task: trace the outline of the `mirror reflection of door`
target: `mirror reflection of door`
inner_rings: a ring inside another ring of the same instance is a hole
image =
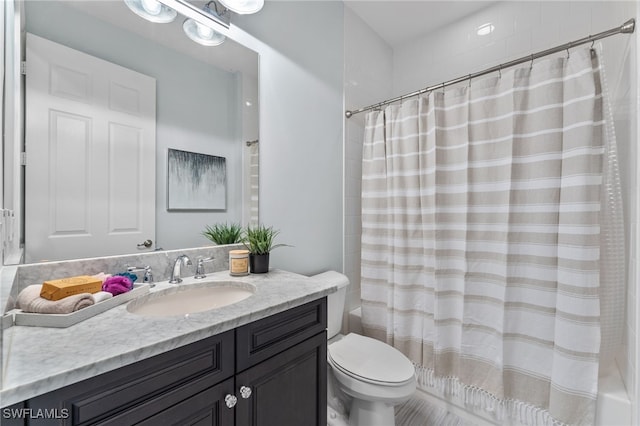
[[[25,177],[26,187],[25,214],[25,261],[29,262],[100,256],[154,249],[138,245],[147,240],[155,241],[155,128],[156,83],[155,79],[28,33],[27,40],[26,110],[26,156]]]

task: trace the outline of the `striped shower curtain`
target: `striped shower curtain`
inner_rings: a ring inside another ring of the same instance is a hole
[[[615,143],[608,136],[605,105],[597,54],[591,49],[572,51],[570,56],[542,61],[455,89],[442,90],[367,114],[363,152],[361,296],[364,332],[397,347],[416,364],[419,385],[435,387],[495,413],[498,418],[513,416],[528,424],[592,424],[594,420],[600,346],[601,298],[606,284],[624,292],[621,275],[601,279],[602,258],[623,261],[622,244],[603,244],[603,239],[621,235],[620,191],[606,191],[616,185]]]

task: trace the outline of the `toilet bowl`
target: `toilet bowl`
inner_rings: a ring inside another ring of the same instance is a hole
[[[351,397],[351,402],[349,410],[349,424],[353,426],[394,426],[394,406],[404,402],[415,392],[416,386],[414,367],[404,355],[394,348],[384,343],[374,339],[351,333],[331,343],[327,350],[330,375],[333,374],[340,390]]]
[[[395,426],[394,407],[410,398],[416,388],[415,370],[410,360],[399,351],[383,342],[361,335],[350,333],[344,336],[340,334],[347,289],[349,282],[347,276],[331,271],[315,276],[324,279],[335,280],[339,291],[328,296],[328,347],[327,352],[329,391],[328,400],[333,401],[343,394],[347,396],[344,401],[347,406],[349,426]],[[334,407],[329,407],[331,413]]]

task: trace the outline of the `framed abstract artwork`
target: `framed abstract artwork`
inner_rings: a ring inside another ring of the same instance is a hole
[[[168,211],[183,210],[226,210],[226,159],[222,157],[179,150],[169,148],[168,153],[167,194],[167,207]]]

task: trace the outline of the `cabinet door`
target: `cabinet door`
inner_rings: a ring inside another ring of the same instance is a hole
[[[140,426],[228,426],[233,425],[234,419],[234,410],[226,406],[224,400],[226,395],[232,393],[233,389],[233,377],[226,381],[203,391],[175,405],[168,408],[141,422],[136,424]]]
[[[326,426],[326,331],[325,331],[236,375],[236,393],[238,397],[238,403],[236,407],[236,426],[302,426]],[[240,390],[242,386],[250,388],[252,394],[247,398],[242,398]]]

